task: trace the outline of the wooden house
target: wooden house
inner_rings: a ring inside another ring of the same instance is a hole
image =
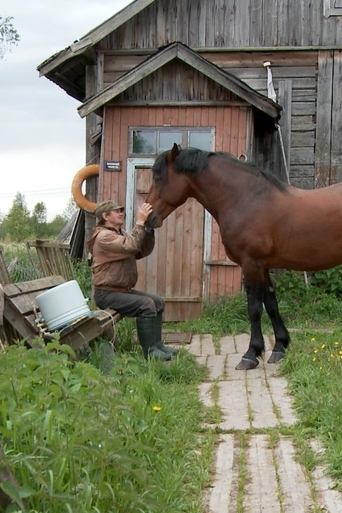
[[[95,202],[110,198],[126,204],[128,228],[132,225],[136,206],[146,196],[151,178],[150,170],[156,155],[176,142],[182,145],[230,152],[284,178],[287,170],[292,185],[307,188],[327,185],[342,180],[342,157],[340,146],[342,131],[342,0],[183,0],[135,0],[125,8],[65,49],[49,58],[38,67],[40,72],[81,102],[78,113],[87,120],[86,163],[100,163],[99,177],[87,181],[87,196]],[[167,299],[166,319],[173,320],[194,318],[199,314],[203,301],[236,292],[241,288],[241,270],[226,258],[216,224],[200,205],[190,201],[170,216],[158,232],[156,250],[141,265],[139,287],[158,292]],[[271,65],[277,103],[267,98],[267,60]],[[86,233],[93,226],[94,218],[90,214],[86,218]],[[281,127],[282,139],[277,128],[278,123]]]

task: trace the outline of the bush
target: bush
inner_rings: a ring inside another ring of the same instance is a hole
[[[334,268],[314,273],[311,280],[311,285],[318,288],[327,294],[331,294],[339,298],[342,298],[342,265]]]

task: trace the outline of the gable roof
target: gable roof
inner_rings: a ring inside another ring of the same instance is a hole
[[[112,84],[93,96],[86,100],[78,109],[80,116],[84,117],[95,111],[99,112],[105,104],[114,99],[124,91],[173,60],[177,59],[192,67],[223,87],[230,91],[256,108],[274,119],[278,119],[282,110],[279,105],[251,88],[245,83],[236,77],[224,71],[198,54],[182,43],[177,42],[171,44],[157,52],[137,66],[119,78]]]
[[[58,67],[67,61],[85,53],[90,49],[98,42],[125,23],[130,19],[154,2],[156,0],[135,0],[110,18],[90,31],[78,40],[63,50],[53,55],[41,63],[37,68],[41,77],[46,75],[50,78],[49,74]]]

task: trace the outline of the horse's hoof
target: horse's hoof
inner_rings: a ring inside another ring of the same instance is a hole
[[[273,351],[270,356],[267,362],[267,363],[274,364],[272,363],[277,363],[282,359],[284,358],[285,353],[282,351]]]
[[[259,365],[259,361],[243,357],[242,358],[240,362],[235,368],[237,370],[250,370],[255,368]]]

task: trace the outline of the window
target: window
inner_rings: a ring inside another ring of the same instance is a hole
[[[323,7],[324,11],[324,15],[325,17],[334,16],[342,16],[342,0],[322,0],[324,1],[324,5]]]
[[[210,128],[166,128],[162,127],[153,129],[147,128],[131,128],[129,134],[129,155],[135,155],[154,156],[166,150],[171,149],[174,143],[179,144],[182,148],[193,147],[210,152],[214,147],[213,141],[214,137],[214,130]]]
[[[191,130],[189,132],[189,146],[192,147],[198,148],[206,151],[210,151],[212,149],[211,142],[211,138],[208,137],[208,133],[206,132],[202,132]]]
[[[133,152],[141,154],[152,154],[156,153],[156,147],[157,149],[156,140],[156,132],[153,130],[133,130]]]
[[[169,149],[173,146],[174,143],[181,145],[182,145],[183,140],[182,142],[183,135],[181,131],[160,131],[159,134],[159,144],[158,153],[161,152],[165,151]]]

